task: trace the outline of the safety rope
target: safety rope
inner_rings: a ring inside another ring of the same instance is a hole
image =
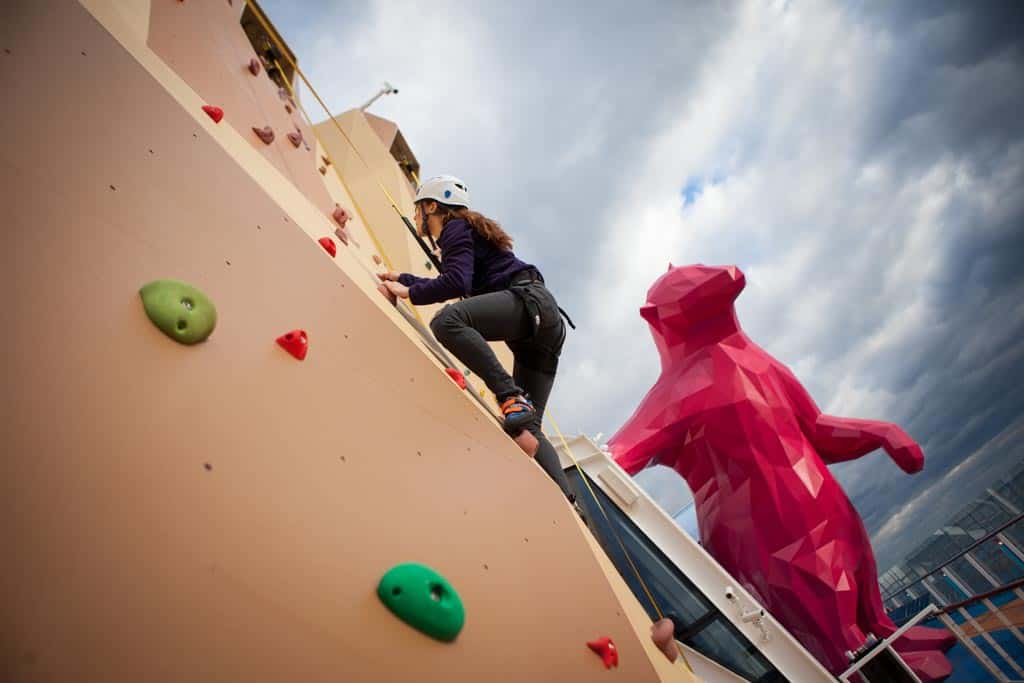
[[[549,409],[546,416],[555,430],[567,455],[571,459],[585,486],[596,504],[624,555],[629,565],[640,584],[648,600],[658,616],[659,620],[665,617],[657,602],[616,529],[616,525],[608,514],[590,483],[588,478],[573,454],[551,411]],[[692,674],[693,671],[683,650],[681,645],[678,641],[674,641],[686,667]]]
[[[354,198],[355,197],[341,173],[335,173],[341,182],[346,192],[352,199],[358,214],[377,250],[381,255],[389,270],[393,271],[395,268],[372,227]],[[310,116],[301,103],[288,79],[284,77],[285,73],[276,59],[272,59],[275,67],[281,75],[292,101],[298,107],[305,118],[310,125],[310,129],[322,148],[326,151],[325,147],[317,135]]]
[[[379,188],[387,198],[393,208],[412,233],[420,247],[440,272],[441,265],[436,256],[426,245],[407,217],[400,210],[394,198],[365,159],[298,66],[278,39],[258,8],[254,7],[250,0],[245,1],[266,33],[272,40],[331,120],[338,131],[370,173]],[[556,431],[568,456],[572,461],[587,489],[604,518],[645,594],[660,619],[665,618],[663,613],[606,511],[572,453],[550,410],[548,417]],[[385,250],[360,211],[365,226],[389,268],[394,269]],[[274,58],[274,63],[295,103],[310,122],[313,122],[299,103],[287,78],[284,78],[284,71]],[[679,642],[675,641],[687,669],[692,673],[693,671]],[[345,184],[346,190],[354,200],[354,196]]]
[[[250,0],[245,1],[266,33],[273,41],[287,61],[298,75],[325,112],[343,138],[347,142],[358,159],[364,164],[377,185],[386,197],[393,209],[406,226],[410,233],[428,256],[436,268],[440,271],[441,264],[435,255],[430,251],[408,217],[403,214],[396,201],[355,145],[295,61],[277,38],[276,33],[269,25],[262,13]],[[285,72],[281,71],[283,78]],[[281,79],[287,81],[286,77]]]

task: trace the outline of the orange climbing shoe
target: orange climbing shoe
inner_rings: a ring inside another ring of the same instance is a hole
[[[521,395],[517,395],[507,399],[501,405],[501,410],[504,417],[504,427],[507,432],[514,432],[523,428],[532,421],[536,413],[534,406],[528,399]]]

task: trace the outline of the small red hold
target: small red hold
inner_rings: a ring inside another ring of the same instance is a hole
[[[605,636],[596,640],[587,642],[588,647],[597,654],[600,655],[604,664],[607,669],[618,666],[618,652],[611,638]]]
[[[269,145],[274,141],[275,135],[271,127],[269,125],[262,128],[253,127],[252,130],[265,144]]]
[[[336,203],[336,207],[332,213],[332,217],[343,229],[351,217],[347,210]]]
[[[336,257],[337,250],[334,241],[329,237],[321,237],[318,241],[321,246],[329,253],[331,257]]]
[[[223,118],[224,114],[223,110],[219,107],[214,106],[210,105],[204,105],[202,109],[215,123],[219,123]]]
[[[307,333],[301,329],[296,329],[277,338],[277,343],[294,357],[301,361],[305,359],[308,349],[308,342]]]
[[[302,143],[302,136],[301,132],[289,132],[287,135],[288,140],[292,143],[294,147],[298,148]]]
[[[467,390],[467,384],[465,378],[461,372],[454,368],[449,367],[444,370],[458,386],[463,390]]]
[[[325,175],[327,170],[325,166],[320,166],[319,169],[318,169],[321,174],[321,175]]]
[[[248,69],[250,73],[254,76],[258,75],[260,71],[261,65],[260,60],[256,57],[252,57],[248,64]]]

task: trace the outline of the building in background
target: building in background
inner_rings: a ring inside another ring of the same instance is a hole
[[[905,612],[912,613],[918,604],[932,602],[940,606],[958,602],[970,597],[988,592],[1024,577],[1024,460],[1010,474],[986,489],[985,493],[967,504],[945,524],[914,550],[901,562],[884,573],[879,579],[886,609],[898,619]]]

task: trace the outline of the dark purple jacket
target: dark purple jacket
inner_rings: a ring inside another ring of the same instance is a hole
[[[471,296],[506,289],[515,274],[531,266],[519,260],[511,250],[502,250],[477,232],[464,219],[454,219],[445,224],[438,241],[442,254],[442,273],[437,278],[423,278],[404,272],[399,277],[399,282],[409,288],[410,300],[415,305],[432,304],[463,296]]]

